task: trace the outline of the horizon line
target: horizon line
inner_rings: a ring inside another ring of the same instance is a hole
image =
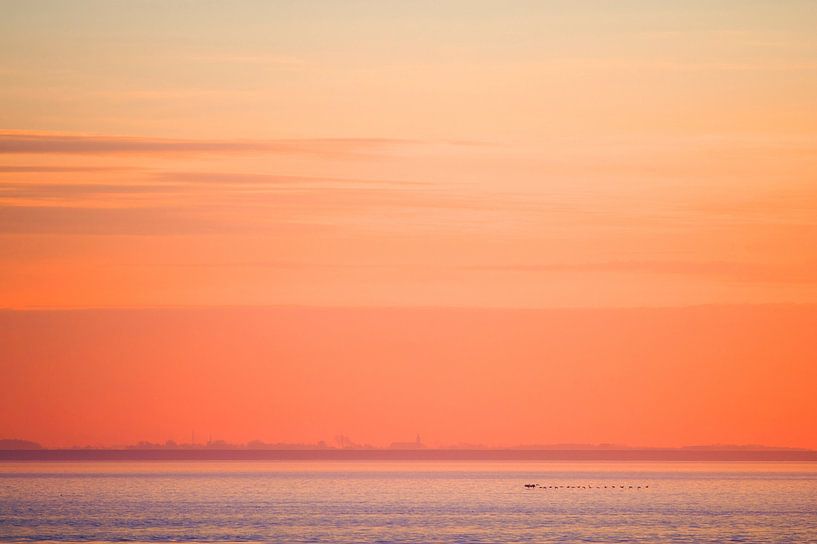
[[[610,450],[600,449],[569,450],[473,449],[316,449],[302,450],[272,449],[199,449],[80,449],[0,450],[0,461],[38,462],[61,461],[249,461],[623,461],[708,462],[817,462],[817,450],[717,450],[695,449]]]
[[[290,304],[216,304],[142,305],[80,306],[0,306],[0,312],[55,312],[161,310],[246,309],[301,309],[334,310],[352,309],[359,310],[503,310],[526,311],[567,310],[646,310],[669,309],[726,308],[735,308],[751,306],[758,307],[796,307],[800,308],[817,307],[817,301],[812,302],[733,302],[666,305],[605,305],[599,306],[577,305],[537,306],[449,305],[376,305]]]

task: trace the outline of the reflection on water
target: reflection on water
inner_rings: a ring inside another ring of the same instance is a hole
[[[0,539],[8,541],[124,541],[423,542],[548,542],[571,541],[608,542],[765,542],[817,542],[817,463],[443,462],[206,462],[0,463]],[[525,488],[524,483],[534,483],[555,488]]]

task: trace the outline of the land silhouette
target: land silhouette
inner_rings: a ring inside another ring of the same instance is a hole
[[[701,461],[817,461],[817,450],[746,444],[693,445],[674,448],[643,447],[609,444],[551,444],[502,447],[477,445],[436,447],[428,447],[418,438],[413,442],[395,442],[386,447],[357,444],[347,437],[331,446],[324,441],[309,444],[287,443],[268,443],[258,440],[236,445],[219,439],[197,444],[179,444],[171,440],[161,444],[144,441],[120,447],[81,446],[70,448],[45,448],[35,442],[17,439],[0,439],[0,460],[337,460],[564,460]]]

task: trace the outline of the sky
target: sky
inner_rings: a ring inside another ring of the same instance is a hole
[[[810,332],[817,324],[817,7],[810,1],[430,2],[50,2],[37,0],[0,3],[0,365],[6,394],[0,396],[0,437],[34,439],[50,446],[184,440],[193,428],[227,440],[318,441],[340,434],[378,445],[422,437],[433,444],[614,443],[663,446],[729,442],[817,448],[814,355]]]

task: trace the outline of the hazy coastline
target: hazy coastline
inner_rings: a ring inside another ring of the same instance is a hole
[[[336,460],[397,461],[401,460],[458,461],[476,460],[539,461],[817,461],[817,451],[809,450],[761,449],[755,450],[743,449],[721,450],[689,448],[667,449],[576,449],[566,450],[544,449],[297,449],[69,449],[0,450],[0,461],[198,461],[235,460],[239,461],[262,460],[306,460],[327,461]]]

